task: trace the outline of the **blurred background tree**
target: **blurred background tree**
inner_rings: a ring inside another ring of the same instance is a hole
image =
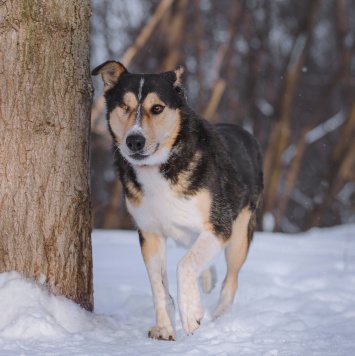
[[[355,221],[355,60],[354,56],[355,38],[355,2],[350,0],[314,0],[310,1],[280,0],[189,0],[124,0],[118,1],[92,0],[91,45],[91,59],[93,67],[109,59],[120,60],[132,71],[145,73],[167,71],[183,63],[187,69],[184,82],[190,105],[211,122],[238,123],[258,137],[264,153],[265,189],[263,229],[287,232],[299,232],[315,226],[330,226]],[[94,77],[96,91],[92,115],[92,193],[94,213],[94,227],[99,228],[132,228],[132,223],[124,207],[121,188],[112,165],[112,144],[106,127],[101,82]]]

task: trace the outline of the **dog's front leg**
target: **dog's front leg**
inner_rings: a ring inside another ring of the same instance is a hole
[[[154,303],[156,314],[156,325],[152,327],[148,333],[149,337],[157,339],[170,340],[175,340],[176,338],[172,324],[174,316],[174,303],[168,291],[168,283],[166,271],[166,238],[153,233],[151,233],[139,231],[141,248],[144,261],[146,266],[150,281],[152,290]]]
[[[215,234],[210,231],[203,231],[200,235],[192,247],[179,263],[177,271],[178,287],[178,298],[179,308],[182,324],[187,335],[192,334],[194,330],[198,328],[203,317],[204,313],[203,308],[201,304],[199,290],[197,282],[198,277],[202,270],[216,257],[223,247],[223,242]]]

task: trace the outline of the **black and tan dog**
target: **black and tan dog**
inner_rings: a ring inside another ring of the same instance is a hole
[[[214,269],[211,265],[215,257],[224,249],[227,263],[227,273],[224,280],[218,304],[212,316],[217,317],[225,313],[231,307],[238,284],[238,273],[245,260],[255,227],[256,213],[261,198],[262,186],[262,161],[259,146],[254,137],[240,127],[232,125],[213,125],[201,118],[189,107],[181,84],[182,68],[159,74],[130,74],[121,63],[109,61],[91,71],[93,75],[102,74],[106,101],[108,125],[117,150],[116,163],[124,189],[127,206],[138,227],[142,253],[151,283],[156,313],[156,325],[151,328],[148,335],[153,338],[171,340],[176,338],[174,330],[174,302],[169,294],[165,262],[166,238],[171,237],[188,248],[188,252],[179,263],[177,268],[178,288],[178,304],[183,328],[187,334],[192,334],[199,326],[204,314],[197,281],[200,275],[203,290],[208,292],[215,286]]]

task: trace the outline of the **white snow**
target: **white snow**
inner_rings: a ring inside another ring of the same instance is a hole
[[[14,272],[0,274],[0,355],[221,355],[298,355],[327,355],[338,356],[355,355],[355,225],[345,225],[328,229],[315,229],[303,234],[291,235],[264,233],[257,233],[246,263],[241,271],[239,285],[233,310],[230,314],[215,321],[211,321],[211,312],[217,300],[221,281],[225,272],[223,255],[216,261],[219,280],[217,287],[212,293],[202,297],[205,308],[205,317],[200,327],[193,336],[184,336],[177,313],[177,342],[164,342],[147,338],[147,331],[154,323],[154,313],[149,282],[142,259],[136,232],[110,231],[93,231],[95,303],[95,313],[88,313],[66,298],[50,295],[42,285],[25,278]],[[170,241],[168,245],[168,271],[171,293],[176,301],[176,282],[175,273],[177,262],[186,251]]]

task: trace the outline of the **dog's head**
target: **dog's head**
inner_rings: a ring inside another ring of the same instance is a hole
[[[181,122],[180,111],[186,105],[185,96],[181,84],[181,77],[184,72],[183,68],[179,67],[173,71],[157,74],[131,74],[120,62],[108,61],[93,70],[92,75],[101,74],[104,84],[104,88],[107,107],[109,129],[122,155],[133,165],[158,165],[166,162],[180,129]]]

